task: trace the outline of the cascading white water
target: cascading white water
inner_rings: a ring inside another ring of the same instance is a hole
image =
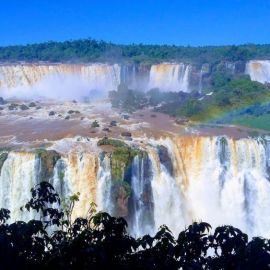
[[[141,235],[145,234],[143,232],[144,228],[142,227],[143,211],[143,203],[142,199],[143,193],[143,184],[144,186],[143,179],[143,171],[144,173],[143,163],[137,155],[134,159],[132,166],[132,179],[131,186],[134,194],[133,198],[134,202],[134,218],[133,225],[132,223],[133,229],[132,229],[137,235]]]
[[[151,66],[149,82],[148,89],[154,88],[158,88],[164,91],[176,91],[189,92],[189,78],[191,67],[190,65],[186,65],[182,63],[178,64],[162,63],[163,64],[153,65]]]
[[[154,208],[154,212],[155,230],[157,230],[159,226],[165,224],[171,229],[173,233],[177,234],[180,230],[184,228],[185,222],[183,214],[183,197],[181,193],[180,183],[177,183],[177,179],[176,175],[172,175],[169,168],[163,163],[159,156],[158,149],[159,145],[165,146],[168,152],[169,164],[171,163],[173,169],[173,153],[170,145],[171,141],[169,140],[161,140],[156,142],[152,142],[155,148],[150,152],[150,158],[152,162],[153,166],[153,176],[152,185]]]
[[[230,164],[237,160],[237,163],[228,168],[228,174],[221,192],[221,210],[224,214],[223,219],[226,223],[234,225],[247,232],[251,235],[265,236],[270,237],[270,226],[268,217],[266,216],[270,206],[270,199],[268,195],[270,191],[270,184],[266,170],[266,158],[265,143],[259,140],[258,141],[254,140],[250,142],[242,140],[236,142],[236,151],[234,152],[230,151]]]
[[[121,66],[121,83],[125,83],[130,89],[137,89],[138,85],[140,84],[137,77],[136,70],[136,66],[134,65],[129,66],[125,65]]]
[[[28,202],[31,196],[30,189],[37,184],[37,160],[35,154],[29,153],[13,152],[9,153],[7,159],[6,159],[0,172],[0,208],[5,208],[10,210],[11,222],[22,220],[28,220],[35,217],[35,215],[33,211],[23,213],[20,209],[22,207]]]
[[[105,64],[97,63],[95,64],[79,65],[73,64],[32,64],[0,65],[0,87],[1,91],[5,97],[13,97],[13,96],[25,98],[32,97],[43,97],[59,99],[76,98],[87,96],[93,97],[93,91],[99,91],[96,93],[106,93],[111,90],[116,90],[121,80],[121,66],[117,64]],[[74,92],[74,87],[77,92]]]
[[[165,63],[151,66],[150,73],[145,69],[141,75],[137,74],[135,65],[128,66],[117,64],[104,64],[100,63],[86,64],[44,64],[40,63],[32,64],[23,63],[21,64],[4,64],[0,65],[0,83],[1,95],[8,97],[17,97],[21,98],[36,97],[43,97],[59,99],[63,99],[77,98],[96,95],[103,93],[104,94],[111,90],[117,90],[120,83],[126,83],[130,88],[144,90],[152,88],[159,88],[163,91],[178,91],[189,92],[189,81],[191,66],[181,63],[177,64]],[[75,88],[77,89],[76,93],[72,90]],[[149,81],[148,86],[145,80]]]
[[[89,83],[89,87],[90,89],[99,90],[106,90],[104,91],[116,90],[121,81],[121,67],[117,64],[110,65],[104,64],[91,64],[93,65],[88,65],[82,66],[81,71],[82,76],[84,80],[88,83]]]
[[[270,82],[270,61],[268,60],[253,60],[246,63],[246,74],[250,75],[251,80],[256,81],[263,83]]]
[[[198,93],[202,93],[202,85],[203,73],[203,69],[200,70],[199,80]]]
[[[70,182],[67,178],[66,175],[67,169],[67,165],[64,159],[63,160],[62,158],[58,160],[54,168],[53,177],[49,181],[53,186],[55,190],[61,197],[61,198],[65,198],[71,195],[72,195],[70,184]]]
[[[98,210],[101,211],[105,211],[109,213],[112,213],[111,194],[111,187],[112,181],[111,170],[110,161],[109,159],[106,155],[100,160],[100,164],[97,176],[98,181],[97,186],[97,202]]]
[[[194,146],[190,146],[190,151],[194,151],[194,156],[189,155],[184,157],[184,164],[188,180],[185,192],[186,204],[191,214],[190,220],[202,220],[208,222],[214,226],[225,224],[230,224],[239,228],[251,235],[270,236],[270,223],[266,213],[270,206],[270,199],[268,195],[270,191],[270,185],[267,172],[266,160],[268,159],[267,154],[265,142],[249,139],[243,139],[235,141],[231,139],[221,138],[204,138],[203,140],[194,142]],[[199,159],[197,153],[201,153],[202,155]]]
[[[130,224],[130,230],[136,237],[146,233],[154,233],[157,228],[164,223],[176,234],[193,221],[207,221],[214,227],[225,224],[229,224],[239,228],[251,236],[257,235],[266,237],[270,237],[270,219],[268,214],[270,207],[270,184],[269,180],[270,164],[270,143],[268,139],[253,139],[249,138],[236,140],[225,137],[196,137],[181,137],[156,140],[150,139],[145,147],[148,157],[135,156],[131,166],[130,186],[132,191],[129,198],[128,217]],[[96,201],[99,210],[112,212],[114,202],[111,195],[112,180],[109,154],[98,158],[98,153],[78,152],[70,153],[57,161],[50,181],[63,197],[80,191],[80,200],[74,208],[74,218],[86,215],[91,202]],[[19,220],[26,220],[33,217],[33,213],[22,213],[20,209],[30,198],[30,190],[40,179],[39,165],[40,161],[34,153],[10,152],[0,171],[0,206],[11,210],[12,221]]]
[[[65,188],[69,193],[65,195],[71,195],[79,193],[79,201],[75,204],[72,217],[74,218],[81,217],[85,217],[90,209],[91,203],[96,201],[97,169],[98,169],[97,158],[95,154],[91,152],[74,151],[69,153],[64,159],[65,165],[64,177],[62,181]]]
[[[152,163],[148,157],[143,157],[135,156],[135,157],[132,163],[132,180],[131,178],[132,197],[131,197],[133,208],[133,217],[130,231],[133,235],[137,237],[142,236],[146,234],[150,234],[154,233],[154,228],[153,211],[152,207],[153,201],[151,189],[151,183],[153,179],[153,175],[149,172],[153,170]]]

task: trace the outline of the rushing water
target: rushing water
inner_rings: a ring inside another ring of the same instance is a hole
[[[21,97],[28,97],[34,94],[38,96],[43,96],[53,98],[72,98],[72,90],[76,88],[81,97],[97,95],[97,97],[102,93],[106,93],[111,90],[116,90],[121,83],[125,83],[130,89],[148,90],[154,88],[158,88],[163,91],[175,91],[192,92],[194,80],[199,84],[195,87],[197,92],[201,92],[203,87],[203,78],[204,72],[208,72],[207,64],[202,65],[200,71],[190,64],[178,63],[162,63],[149,66],[132,64],[128,65],[122,64],[95,63],[89,64],[66,64],[18,63],[16,64],[0,64],[0,89],[2,93],[8,97],[12,96]],[[250,75],[251,79],[263,83],[270,82],[270,60],[251,60],[246,63],[246,69],[245,73]],[[226,69],[233,73],[236,73],[236,63],[225,62]]]
[[[180,91],[185,92],[189,92],[189,76],[191,67],[182,63],[178,64],[174,64],[162,63],[164,64],[155,65],[151,66],[149,82],[149,88],[160,88],[166,91],[174,91],[178,92]]]
[[[159,88],[163,91],[180,91],[189,92],[189,77],[191,66],[181,63],[177,64],[167,63],[160,64],[147,67],[132,65],[108,64],[95,63],[91,64],[18,64],[0,65],[0,88],[6,96],[10,96],[14,95],[18,97],[27,97],[33,93],[42,96],[42,94],[46,97],[55,98],[59,95],[69,98],[71,94],[66,92],[71,91],[70,86],[78,89],[82,96],[89,95],[89,91],[94,90],[101,92],[107,92],[111,90],[117,90],[120,83],[124,83],[132,89],[147,90],[151,88]]]
[[[251,60],[253,61],[249,61],[246,65],[246,73],[250,75],[251,79],[252,80],[257,81],[263,83],[269,83],[270,81],[270,61],[268,60]]]
[[[97,186],[97,202],[98,210],[106,211],[107,212],[111,214],[112,213],[111,196],[111,183],[112,185],[111,176],[111,170],[110,161],[107,156],[103,156],[100,160],[100,164],[99,169],[97,176],[98,181]]]
[[[26,212],[23,214],[20,207],[26,204],[30,196],[30,189],[37,184],[37,179],[38,167],[37,160],[34,154],[28,153],[15,152],[13,153],[9,153],[8,157],[4,163],[1,170],[0,179],[0,207],[3,208],[9,209],[11,212],[12,221],[25,220],[35,217],[33,212]]]
[[[270,142],[266,139],[242,139],[236,140],[225,137],[181,137],[156,140],[150,139],[145,146],[146,156],[135,156],[125,179],[131,190],[127,199],[123,193],[118,201],[112,181],[110,156],[96,153],[80,152],[69,153],[58,160],[55,165],[50,181],[63,198],[76,192],[80,192],[80,200],[74,209],[73,218],[86,215],[92,201],[96,201],[99,210],[114,213],[116,201],[124,211],[124,217],[128,220],[131,233],[137,236],[147,233],[154,233],[160,225],[165,223],[176,234],[187,225],[196,220],[202,220],[211,223],[214,227],[219,225],[230,224],[239,228],[251,235],[270,237],[270,218],[268,214],[270,209],[270,184],[269,180],[270,166]],[[0,206],[11,209],[12,221],[21,219],[26,220],[35,216],[30,212],[22,213],[19,208],[26,203],[30,196],[29,189],[40,181],[40,160],[34,153],[10,152],[1,169],[0,180]]]

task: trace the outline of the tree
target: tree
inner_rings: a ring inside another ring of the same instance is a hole
[[[122,218],[115,218],[104,212],[95,213],[95,205],[91,203],[88,214],[85,218],[78,218],[72,221],[71,216],[74,205],[79,198],[79,194],[75,194],[66,199],[63,207],[59,196],[48,182],[42,182],[31,190],[32,197],[26,205],[22,207],[22,211],[35,211],[40,214],[39,219],[26,222],[18,221],[14,223],[8,224],[10,212],[5,209],[0,209],[0,260],[2,269],[66,269],[97,269],[145,270],[182,269],[232,270],[253,269],[269,269],[270,257],[270,241],[256,236],[250,243],[247,236],[238,229],[231,226],[222,226],[215,229],[214,234],[211,234],[211,227],[208,223],[200,222],[195,222],[189,226],[175,239],[171,231],[164,224],[154,236],[146,235],[136,239],[129,235],[127,222]]]

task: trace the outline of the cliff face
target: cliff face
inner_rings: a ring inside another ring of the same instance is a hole
[[[124,83],[133,89],[148,90],[152,88],[159,88],[163,91],[181,91],[185,92],[200,91],[209,84],[212,71],[216,69],[236,74],[237,73],[242,74],[246,73],[250,75],[253,80],[257,80],[261,82],[266,82],[270,81],[268,65],[268,61],[251,61],[247,63],[241,62],[222,62],[213,67],[206,63],[200,66],[182,63],[164,63],[153,65],[131,65],[109,64],[63,64],[20,64],[0,65],[0,89],[9,89],[10,92],[14,88],[24,86],[29,86],[34,88],[38,83],[50,80],[59,80],[63,83],[66,81],[69,85],[72,80],[78,81],[90,90],[97,90],[107,92],[111,90],[116,90],[120,83]]]
[[[89,89],[100,90],[105,90],[103,89],[111,90],[116,89],[120,82],[120,66],[117,64],[113,65],[101,64],[79,65],[65,64],[56,64],[52,65],[40,64],[18,64],[16,65],[0,65],[0,88],[6,88],[10,89],[15,87],[26,86],[34,86],[40,82],[48,79],[52,80],[57,79],[65,80],[72,75],[74,80],[80,80],[88,85]]]
[[[243,230],[251,235],[261,235],[269,238],[270,224],[269,216],[270,202],[269,164],[270,144],[267,139],[242,139],[236,140],[225,137],[215,137],[190,136],[158,139],[145,139],[143,144],[130,146],[125,150],[121,147],[121,151],[126,151],[127,159],[119,161],[116,153],[117,147],[111,153],[101,147],[98,151],[91,152],[72,150],[67,154],[50,154],[41,156],[35,152],[9,152],[3,161],[0,176],[0,206],[11,210],[12,220],[29,219],[35,215],[31,212],[23,215],[19,209],[30,197],[29,189],[40,181],[42,175],[47,175],[48,179],[63,198],[78,192],[80,200],[74,208],[73,218],[86,215],[91,202],[96,202],[99,210],[104,210],[118,216],[123,216],[128,220],[130,229],[133,234],[138,236],[144,233],[152,233],[165,222],[176,233],[186,225],[195,220],[203,220],[209,222],[214,226],[225,224],[231,224]],[[120,172],[115,166],[121,165]],[[41,162],[46,165],[40,166]]]

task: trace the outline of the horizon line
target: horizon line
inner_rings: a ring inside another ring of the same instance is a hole
[[[25,47],[29,46],[38,45],[49,43],[63,43],[67,42],[86,41],[91,41],[89,40],[95,41],[99,43],[103,42],[116,46],[157,46],[159,47],[164,46],[173,47],[194,48],[209,48],[214,47],[212,48],[225,47],[234,47],[255,46],[265,46],[270,45],[270,43],[254,43],[250,42],[238,44],[222,44],[216,45],[218,44],[212,45],[186,45],[162,43],[163,44],[155,43],[134,43],[136,42],[130,43],[116,43],[111,41],[107,41],[102,39],[97,39],[89,37],[87,38],[67,39],[59,41],[60,40],[50,40],[38,42],[28,43],[14,44],[4,45],[0,45],[0,49],[11,47]]]

